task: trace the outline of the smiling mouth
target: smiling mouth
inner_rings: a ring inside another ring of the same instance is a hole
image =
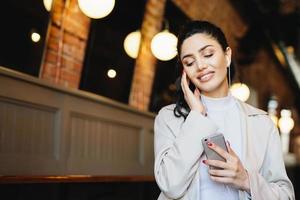
[[[203,75],[199,76],[198,75],[198,79],[202,82],[206,82],[210,80],[211,80],[214,75],[214,72],[209,72]]]

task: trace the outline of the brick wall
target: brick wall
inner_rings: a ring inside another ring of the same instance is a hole
[[[152,89],[153,82],[155,73],[156,58],[152,55],[150,47],[151,41],[154,35],[160,31],[163,19],[166,0],[147,0],[141,31],[142,36],[142,40],[138,56],[136,60],[133,78],[131,88],[129,100],[129,105],[137,108],[141,110],[148,110]]]
[[[294,97],[293,92],[289,86],[288,82],[285,77],[279,69],[279,67],[277,63],[273,61],[271,57],[269,52],[265,49],[260,49],[255,57],[254,62],[249,65],[241,66],[242,70],[240,70],[242,79],[256,90],[259,92],[259,107],[266,107],[267,99],[272,95],[276,95],[278,98],[280,106],[281,105],[291,106],[294,101]]]
[[[204,0],[172,0],[184,13],[192,19],[197,20],[206,20],[216,24],[217,25],[222,28],[227,38],[229,44],[234,51],[237,48],[238,40],[243,37],[246,32],[248,28],[247,25],[240,16],[240,15],[230,2],[230,0],[212,0],[208,1]]]
[[[156,59],[151,53],[150,46],[151,39],[156,33],[160,31],[166,2],[165,0],[148,0],[146,6],[141,32],[142,32],[142,42],[139,55],[136,61],[129,102],[130,105],[141,110],[148,110],[155,71]],[[173,0],[174,3],[188,16],[193,19],[203,19],[211,21],[219,25],[224,31],[228,38],[230,45],[233,49],[237,47],[237,42],[245,33],[247,29],[247,26],[239,16],[238,12],[234,10],[233,6],[226,0],[225,1],[213,0],[208,2],[203,0]]]
[[[76,0],[54,0],[53,10],[46,48],[44,62],[41,70],[40,77],[51,82],[71,88],[78,88],[85,54],[85,49],[88,37],[90,23],[90,19],[80,11]]]

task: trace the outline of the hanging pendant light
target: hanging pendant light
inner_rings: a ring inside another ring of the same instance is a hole
[[[139,31],[134,31],[127,35],[124,41],[123,45],[126,53],[132,58],[137,58],[140,45],[141,37],[141,32]]]
[[[106,16],[110,14],[113,9],[115,4],[115,0],[78,0],[78,4],[81,11],[86,15],[91,18],[97,19],[106,17]]]
[[[53,0],[43,0],[43,2],[45,9],[49,12],[51,9]]]
[[[117,73],[114,69],[109,69],[107,72],[107,76],[112,79],[116,77]]]
[[[282,111],[281,109],[281,116],[278,122],[279,128],[282,134],[283,133],[288,133],[293,129],[294,125],[294,121],[291,116],[291,111],[287,109],[283,109]]]
[[[177,54],[176,45],[177,47],[177,37],[166,29],[165,31],[160,32],[154,36],[151,42],[151,50],[154,56],[158,59],[163,61],[167,61],[173,59]]]
[[[31,36],[31,40],[35,43],[39,42],[41,38],[40,34],[36,32],[32,32]]]
[[[247,101],[250,95],[250,90],[248,86],[246,84],[242,83],[234,83],[230,88],[231,94],[235,97],[239,99],[244,102]]]
[[[290,131],[293,129],[294,125],[294,121],[291,116],[291,110],[286,109],[282,109],[280,113],[281,115],[280,120],[279,118],[278,124],[281,134],[281,136],[282,150],[284,154],[288,154],[289,150],[290,136]]]

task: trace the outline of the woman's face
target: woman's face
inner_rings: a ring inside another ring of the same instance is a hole
[[[228,92],[227,75],[227,68],[230,64],[231,60],[231,50],[228,46],[225,52],[224,52],[220,44],[212,37],[206,34],[202,33],[197,33],[184,40],[182,44],[181,49],[180,58],[184,69],[188,77],[196,87],[200,89],[201,93],[207,96],[214,97],[219,97],[226,96]]]

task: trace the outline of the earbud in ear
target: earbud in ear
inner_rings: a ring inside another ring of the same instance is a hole
[[[226,57],[227,63],[227,67],[230,67],[230,61],[228,57]]]

